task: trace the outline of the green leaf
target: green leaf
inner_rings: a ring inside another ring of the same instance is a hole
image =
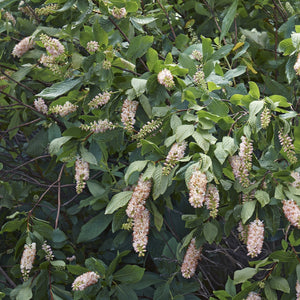
[[[221,40],[225,37],[229,30],[234,20],[236,13],[238,1],[236,0],[235,0],[230,7],[225,16],[222,23],[220,40]]]
[[[50,264],[55,267],[60,268],[65,268],[66,264],[63,260],[53,260],[55,261],[50,261]]]
[[[133,38],[130,43],[129,46],[127,54],[130,59],[135,60],[139,57],[143,56],[151,46],[153,42],[154,39],[153,36],[141,36],[141,35]]]
[[[214,50],[211,44],[212,44],[212,42],[210,38],[206,38],[203,36],[201,36],[202,41],[202,45],[203,57],[204,61],[206,61],[210,59],[211,55],[212,55]]]
[[[53,242],[58,243],[60,243],[66,241],[68,239],[64,232],[58,228],[54,229],[56,230],[53,230],[52,234],[52,238]]]
[[[250,125],[255,126],[256,122],[256,115],[261,111],[264,106],[264,101],[252,101],[249,106],[249,121]]]
[[[178,142],[182,142],[183,141],[194,133],[194,126],[192,125],[181,125],[176,128],[176,134],[175,132],[176,139]]]
[[[154,217],[154,224],[156,227],[158,231],[160,231],[162,227],[163,223],[163,216],[161,214],[158,210],[155,204],[153,203],[155,202],[150,202],[151,209]]]
[[[218,232],[218,228],[215,224],[208,222],[204,225],[203,231],[205,239],[207,240],[209,244],[213,244],[212,243],[215,239],[217,236]]]
[[[252,200],[254,201],[248,201],[244,203],[243,204],[241,214],[241,218],[244,225],[248,219],[253,215],[255,208],[256,204],[256,200]]]
[[[136,265],[127,265],[115,273],[114,272],[113,278],[114,276],[114,280],[119,281],[123,283],[135,283],[141,280],[144,274],[145,269],[140,267]]]
[[[132,173],[136,172],[140,172],[144,169],[148,162],[148,160],[145,160],[141,161],[135,161],[131,163],[126,172],[124,178],[126,184],[128,185],[129,180]]]
[[[91,240],[99,236],[107,227],[110,223],[113,217],[109,215],[105,215],[103,211],[101,213],[94,217],[90,219],[87,223],[82,226],[79,235],[77,239],[77,243],[86,242]]]
[[[295,51],[295,47],[293,45],[292,40],[293,39],[290,38],[282,40],[279,44],[278,51],[283,52],[284,57],[285,56],[289,55],[293,52]]]
[[[106,208],[105,212],[106,216],[107,214],[111,214],[117,210],[118,209],[124,206],[128,203],[132,196],[133,191],[123,191],[125,192],[121,192],[113,196]]]
[[[83,147],[81,149],[81,156],[83,160],[84,161],[90,164],[98,165],[96,164],[98,164],[97,160],[93,154]]]
[[[285,278],[277,276],[272,276],[271,280],[270,281],[270,287],[276,290],[279,290],[285,293],[290,293],[290,287],[288,282]]]
[[[33,296],[31,288],[28,286],[29,287],[25,287],[21,289],[20,290],[16,298],[16,300],[27,300],[32,299],[32,295]]]
[[[99,197],[103,196],[104,192],[105,194],[105,189],[96,181],[89,180],[88,182],[87,180],[87,185],[90,192],[95,198],[99,198]]]
[[[215,52],[213,54],[211,58],[211,59],[215,61],[220,59],[226,56],[230,53],[234,45],[230,44],[228,44],[224,46],[219,49]]]
[[[262,207],[263,207],[270,202],[270,198],[268,193],[264,191],[260,190],[257,190],[255,193],[255,197],[260,203]]]
[[[48,87],[43,90],[38,94],[35,96],[41,97],[45,99],[54,99],[66,93],[71,90],[82,82],[82,79],[80,78],[76,78],[78,79],[66,79],[65,81],[53,84],[51,87]]]
[[[241,270],[238,270],[234,272],[234,280],[235,284],[237,284],[242,283],[251,278],[259,271],[254,268],[247,267]]]
[[[179,34],[179,36],[178,34],[175,40],[175,45],[178,49],[183,50],[185,49],[185,47],[189,41],[189,39],[187,35],[183,34]]]
[[[68,264],[67,266],[67,270],[72,274],[76,275],[80,275],[90,270],[87,270],[89,269],[83,267],[79,265],[72,265]]]
[[[251,96],[255,99],[259,99],[260,97],[260,92],[258,87],[256,83],[252,81],[250,81],[249,84],[249,90],[250,88],[249,95]]]
[[[147,65],[150,71],[153,71],[154,69],[154,67],[158,60],[158,55],[157,51],[152,48],[149,48],[146,55]]]
[[[93,32],[95,40],[96,41],[98,42],[100,46],[104,44],[106,47],[108,44],[108,35],[105,30],[103,30],[98,22],[95,22],[93,26]]]
[[[141,96],[146,90],[146,88],[147,80],[145,79],[136,78],[132,78],[131,83],[132,86],[135,92],[137,97]]]
[[[247,69],[246,66],[238,66],[237,68],[233,69],[230,70],[225,73],[224,78],[228,80],[232,79],[233,78],[237,77],[245,73]]]
[[[267,300],[275,300],[279,299],[277,297],[277,295],[274,289],[271,288],[269,283],[267,281],[265,284],[264,290]]]

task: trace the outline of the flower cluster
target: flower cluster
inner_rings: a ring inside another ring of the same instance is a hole
[[[237,229],[239,233],[239,239],[246,244],[247,243],[248,227],[248,226],[242,224],[242,222],[240,221]]]
[[[198,61],[202,61],[203,57],[202,53],[198,50],[194,50],[192,53],[192,57],[196,60]]]
[[[300,209],[299,207],[294,200],[284,200],[282,201],[283,207],[283,211],[285,216],[291,224],[299,229],[300,229]]]
[[[255,220],[249,224],[247,233],[247,247],[248,253],[247,255],[253,257],[251,258],[258,256],[261,252],[263,244],[264,238],[264,226],[263,222],[258,219]]]
[[[15,46],[12,52],[12,54],[15,58],[16,56],[20,58],[22,56],[29,50],[32,48],[33,48],[34,42],[31,36],[27,37],[26,37],[23,39],[16,45]]]
[[[34,17],[34,10],[30,7],[32,6],[30,6],[22,0],[22,1],[19,2],[18,9],[20,11],[31,18],[32,17]]]
[[[66,117],[65,116],[76,111],[78,107],[79,106],[75,105],[68,101],[66,101],[64,105],[59,105],[53,106],[49,109],[49,113],[53,113],[58,114],[62,117]]]
[[[247,297],[246,300],[261,300],[261,298],[259,294],[255,292],[250,292]]]
[[[111,68],[111,62],[108,60],[104,60],[102,64],[103,69],[108,70],[112,69]]]
[[[218,211],[219,203],[220,199],[219,196],[219,192],[216,186],[209,184],[206,193],[205,198],[205,202],[207,207],[210,211],[210,215],[212,218],[216,218]]]
[[[47,16],[53,13],[58,9],[58,5],[55,3],[51,3],[53,4],[50,4],[40,8],[36,8],[35,11],[35,13],[39,16]]]
[[[133,219],[133,247],[135,251],[136,252],[137,252],[139,256],[144,256],[145,252],[146,252],[146,248],[148,241],[148,237],[150,221],[150,215],[149,211],[145,208],[145,209],[135,214],[134,218]]]
[[[247,187],[250,185],[249,174],[249,173],[252,168],[252,158],[253,148],[251,140],[244,136],[242,136],[240,145],[239,156],[241,159],[241,163],[239,171],[239,180],[243,187]]]
[[[292,186],[296,188],[300,188],[300,173],[295,171],[292,171],[290,175],[294,178],[294,183],[293,181]]]
[[[193,172],[190,179],[188,184],[189,194],[189,201],[191,205],[195,208],[197,208],[202,207],[205,201],[205,197],[207,181],[207,178],[205,174],[198,170]]]
[[[126,17],[127,13],[126,9],[125,8],[125,7],[120,8],[114,7],[112,11],[112,15],[117,19],[120,19]]]
[[[133,136],[133,139],[139,140],[143,139],[148,135],[155,131],[155,130],[159,129],[162,124],[162,121],[160,120],[151,120],[153,121],[149,121],[144,125],[143,126],[138,133]],[[139,143],[138,146],[141,146]]]
[[[34,106],[37,110],[38,111],[44,114],[47,114],[48,112],[48,108],[46,104],[45,103],[44,99],[40,98],[39,98],[35,100],[34,101]]]
[[[47,240],[46,242],[45,240],[42,246],[42,248],[46,254],[45,257],[46,260],[49,261],[53,260],[54,257],[53,252],[50,245],[47,244]]]
[[[7,11],[6,11],[3,16],[4,16],[4,17],[7,21],[11,21],[11,22],[15,27],[16,23],[16,20],[12,14]]]
[[[81,159],[79,158],[77,158],[75,164],[75,174],[76,186],[76,190],[77,194],[81,193],[84,188],[86,183],[85,181],[89,179],[89,164]]]
[[[187,278],[191,278],[194,275],[200,258],[202,248],[198,249],[196,247],[195,239],[193,238],[190,243],[185,255],[182,266],[181,267],[181,272],[183,277],[189,279]]]
[[[300,300],[300,284],[298,280],[297,280],[295,288],[296,290],[296,300]]]
[[[99,275],[94,272],[90,271],[91,272],[87,272],[77,277],[72,284],[72,288],[75,292],[77,290],[82,291],[87,288],[87,287],[97,283],[100,277]]]
[[[168,69],[164,69],[158,73],[157,78],[158,82],[162,85],[166,87],[168,89],[174,87],[175,83],[174,82],[172,73]]]
[[[89,107],[93,109],[100,107],[98,106],[102,106],[106,104],[107,104],[110,99],[111,95],[111,92],[105,92],[102,94],[100,93],[93,98],[88,104]]]
[[[300,75],[300,51],[297,56],[297,58],[296,62],[294,66],[294,69],[297,75]]]
[[[295,147],[292,141],[291,137],[288,136],[288,134],[284,134],[282,129],[281,131],[280,129],[279,135],[279,139],[280,143],[282,146],[283,151],[286,155],[288,159],[291,164],[297,163],[297,158],[294,151]]]
[[[168,175],[177,163],[178,161],[184,157],[184,153],[187,145],[187,142],[183,141],[184,142],[177,143],[177,142],[173,144],[166,158],[163,169],[162,171],[164,175]]]
[[[97,41],[89,41],[87,44],[86,48],[89,52],[93,53],[97,51],[99,49],[99,45]]]
[[[23,277],[24,281],[28,280],[30,271],[32,268],[36,253],[36,243],[32,243],[30,244],[25,244],[24,249],[21,260],[20,265],[21,272]]]
[[[233,156],[229,158],[230,165],[231,165],[234,176],[237,179],[239,179],[241,166],[242,164],[242,160],[240,156],[236,155]]]
[[[193,79],[196,85],[200,86],[202,89],[207,90],[207,85],[205,79],[205,75],[203,71],[201,70],[198,71],[194,74]]]
[[[61,74],[61,71],[59,66],[56,61],[56,57],[45,55],[44,54],[40,57],[39,62],[46,67],[48,67],[52,72],[57,74]]]
[[[83,124],[79,127],[84,130],[93,132],[94,133],[102,133],[108,130],[111,130],[115,128],[116,127],[113,123],[106,119],[102,120],[95,121],[93,122],[88,125],[87,124]]]
[[[133,130],[133,126],[135,123],[135,116],[138,105],[138,103],[139,102],[126,99],[123,104],[122,109],[121,116],[121,120],[124,125],[125,129],[130,132]]]
[[[141,174],[138,181],[137,185],[134,189],[132,196],[128,204],[126,211],[127,217],[132,218],[141,211],[145,209],[145,205],[146,201],[150,194],[152,184],[150,180],[146,180],[146,182],[143,178],[143,174]]]
[[[54,38],[50,38],[49,36],[45,34],[41,34],[40,37],[41,42],[42,42],[50,56],[57,57],[63,54],[64,54],[65,50],[64,46],[58,40]]]
[[[271,113],[269,109],[265,107],[262,113],[261,114],[261,119],[260,117],[261,123],[262,128],[266,129],[268,126],[270,122],[271,118]]]

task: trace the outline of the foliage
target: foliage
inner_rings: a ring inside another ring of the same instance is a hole
[[[0,40],[0,114],[1,118],[0,173],[1,240],[0,249],[0,297],[7,299],[243,299],[252,291],[259,293],[263,299],[296,299],[296,283],[300,278],[300,208],[300,174],[300,126],[299,122],[300,102],[299,86],[300,59],[298,55],[300,48],[299,1],[259,0],[250,2],[238,0],[205,1],[72,0],[22,1],[1,1]],[[128,219],[128,207],[143,194],[146,181],[152,188],[143,210],[151,212],[147,249],[133,250],[131,232],[133,222],[137,228],[137,219]],[[263,247],[247,255],[251,238],[240,241],[238,227],[245,229],[257,219],[262,220],[264,229]],[[191,241],[201,250],[201,259],[195,273],[188,280],[181,275],[181,268],[187,248]],[[36,243],[36,254],[28,280],[23,280],[20,265],[24,245]],[[80,290],[71,289],[75,277],[92,271],[100,276],[98,282]],[[197,183],[203,191],[204,207],[191,201]],[[282,206],[291,204],[296,209],[286,213]],[[200,182],[194,174],[198,169],[204,179]],[[220,204],[215,203],[217,193]]]

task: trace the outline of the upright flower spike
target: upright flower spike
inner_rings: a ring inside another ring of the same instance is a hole
[[[239,233],[239,238],[242,242],[246,244],[247,242],[248,226],[242,224],[242,222],[240,221],[237,229]]]
[[[135,116],[138,105],[138,103],[139,102],[126,99],[123,104],[122,109],[121,116],[121,120],[124,126],[127,131],[132,132],[133,130],[133,126],[135,123]]]
[[[66,101],[64,105],[60,105],[52,106],[49,110],[50,114],[51,113],[59,114],[61,117],[65,117],[65,116],[76,111],[78,107],[79,106],[75,105],[68,101]]]
[[[3,16],[4,16],[4,18],[8,21],[10,21],[15,27],[16,23],[16,20],[12,14],[7,11],[6,11]]]
[[[110,99],[111,95],[111,92],[103,92],[105,93],[100,93],[93,98],[88,104],[88,105],[91,109],[95,109],[106,104],[107,104]]]
[[[35,8],[35,13],[39,16],[47,16],[53,13],[58,9],[58,5],[54,3],[53,3],[51,4],[50,4],[40,8]]]
[[[143,139],[148,135],[159,129],[159,128],[162,124],[162,121],[158,119],[159,120],[155,120],[149,121],[144,125],[143,126],[138,133],[133,136],[133,139],[139,140]],[[139,144],[138,142],[138,146],[141,146],[140,142]]]
[[[295,147],[292,141],[291,137],[288,136],[288,134],[284,134],[282,129],[281,131],[280,129],[279,136],[279,140],[283,150],[287,157],[289,162],[292,164],[297,163],[297,158],[295,154]]]
[[[271,113],[270,111],[266,106],[261,114],[261,124],[262,128],[266,129],[268,126],[270,122],[271,118]]]
[[[294,200],[284,200],[282,201],[283,207],[283,211],[285,216],[291,224],[299,229],[300,229],[300,209],[299,207]]]
[[[15,46],[12,52],[12,55],[15,57],[19,57],[19,58],[25,54],[28,51],[32,48],[33,48],[34,42],[31,36],[27,37],[26,37],[23,39],[16,45]]]
[[[102,120],[95,121],[93,122],[88,125],[87,124],[83,124],[79,127],[82,129],[87,131],[91,131],[94,133],[102,133],[108,131],[106,130],[111,130],[115,128],[116,127],[113,123],[106,119]]]
[[[196,60],[198,61],[202,61],[203,57],[202,53],[198,50],[194,50],[192,53],[192,57]]]
[[[189,194],[189,201],[191,205],[195,208],[198,208],[203,206],[205,199],[206,188],[207,182],[207,178],[205,174],[198,170],[193,172],[190,179],[188,184]]]
[[[89,164],[81,159],[79,158],[77,158],[75,164],[75,174],[76,186],[76,190],[77,194],[81,193],[83,190],[85,186],[86,182],[89,178]]]
[[[39,98],[35,100],[34,101],[34,105],[37,110],[38,111],[46,115],[48,112],[48,108],[46,104],[45,103],[44,99],[40,98]]]
[[[64,54],[65,50],[64,46],[58,40],[54,38],[51,38],[45,34],[41,34],[40,37],[40,39],[45,47],[50,56],[57,57],[63,54]]]
[[[187,142],[184,141],[179,143],[174,143],[171,148],[166,158],[163,169],[162,171],[164,175],[168,175],[174,167],[178,162],[178,161],[184,157],[184,153],[187,145]]]
[[[300,188],[300,173],[295,171],[293,171],[292,170],[291,175],[294,179],[294,182],[292,182],[292,186],[296,188]]]
[[[166,68],[164,69],[158,73],[157,79],[160,84],[165,86],[168,90],[169,89],[173,88],[175,84],[174,82],[172,72],[167,69]]]
[[[133,218],[133,247],[135,251],[140,255],[138,256],[144,256],[145,252],[146,252],[146,248],[148,241],[148,237],[150,221],[150,215],[149,210],[145,209],[136,213]]]
[[[229,157],[229,162],[232,168],[235,179],[239,179],[240,175],[240,171],[242,163],[242,160],[240,156],[236,155]]]
[[[240,145],[239,156],[241,159],[241,163],[239,175],[240,183],[241,183],[243,187],[247,187],[250,185],[249,174],[249,173],[252,168],[252,158],[253,148],[251,140],[244,136],[242,136]]]
[[[72,289],[75,291],[82,291],[87,288],[87,287],[97,283],[100,277],[99,275],[94,272],[90,271],[91,272],[87,272],[77,277],[72,284]]]
[[[246,300],[261,300],[261,298],[259,294],[255,292],[250,292],[247,297]]]
[[[146,180],[146,182],[143,178],[143,174],[141,174],[138,181],[137,185],[134,189],[132,196],[128,204],[126,211],[127,216],[130,218],[134,218],[136,214],[138,214],[143,210],[145,209],[145,205],[146,201],[150,194],[152,184],[150,180]]]
[[[198,249],[196,247],[195,239],[193,238],[190,243],[185,255],[181,269],[182,276],[187,279],[192,277],[195,273],[201,253],[201,249],[202,248]]]
[[[297,280],[295,288],[296,290],[296,300],[300,300],[300,284],[298,280]]]
[[[208,210],[209,208],[210,212],[210,216],[213,218],[216,218],[218,211],[219,203],[220,199],[219,196],[219,192],[216,186],[209,184],[207,189],[205,197],[205,202]]]
[[[20,267],[22,275],[24,281],[28,280],[30,271],[31,271],[35,257],[36,253],[36,243],[32,243],[30,244],[26,244],[24,245],[24,249],[21,260],[20,265]]]
[[[248,228],[247,245],[248,254],[247,255],[252,257],[253,258],[257,256],[261,253],[262,248],[264,239],[264,226],[263,222],[258,219],[255,220],[249,224]]]
[[[49,261],[53,260],[54,257],[53,252],[50,245],[47,244],[47,240],[46,242],[45,240],[42,246],[42,248],[46,254],[45,253],[45,258],[48,262]]]

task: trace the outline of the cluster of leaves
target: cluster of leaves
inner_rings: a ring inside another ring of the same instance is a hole
[[[253,290],[267,299],[294,299],[296,294],[295,286],[300,277],[299,257],[300,231],[288,222],[282,211],[282,200],[292,199],[300,206],[300,190],[293,186],[292,172],[300,172],[300,123],[300,87],[294,67],[300,47],[300,39],[292,38],[293,33],[300,35],[299,14],[299,1],[259,0],[254,2],[221,0],[216,1],[116,0],[105,1],[75,0],[20,1],[1,1],[0,39],[0,131],[0,178],[1,236],[0,251],[0,296],[6,299],[243,299]],[[122,225],[127,222],[126,207],[141,173],[152,182],[152,191],[145,205],[152,215],[146,255],[140,258],[133,250],[131,232],[123,229]],[[205,207],[194,209],[189,202],[188,182],[195,167],[206,174],[208,181],[215,184],[220,195],[220,205],[217,217],[213,219]],[[265,234],[262,252],[256,259],[249,258],[246,247],[238,238],[237,227],[239,223],[248,224],[257,218],[264,222]],[[250,185],[245,188],[233,174],[229,159],[238,153],[242,135],[253,143],[252,167],[249,174]],[[186,249],[192,238],[196,238],[196,245],[203,248],[196,274],[189,280],[182,277],[180,270]],[[39,59],[47,52],[40,38],[42,33],[57,39],[64,46],[65,54],[54,62],[55,68],[43,65]],[[19,264],[25,244],[36,242],[37,253],[29,280],[23,282]],[[186,141],[188,145],[184,155],[167,176],[163,171],[164,163],[172,144]],[[75,111],[65,116],[40,112],[33,104],[42,97],[49,108],[69,102],[78,106]],[[78,157],[89,164],[90,178],[82,193],[76,194],[75,162]],[[92,270],[101,276],[98,283],[82,291],[71,291],[75,277]],[[133,130],[128,130],[121,121],[122,106],[125,99],[138,101]],[[114,129],[99,133],[83,130],[81,125],[106,119],[115,125]],[[11,56],[15,45],[29,35],[35,45],[20,57]],[[88,104],[97,94],[111,92],[109,103],[92,110]],[[167,88],[158,82],[157,75],[165,68],[174,76],[174,87]],[[293,161],[280,141],[279,133],[290,136],[293,141]],[[42,245],[46,240],[55,254],[53,260],[46,260]],[[153,131],[141,131],[144,125],[153,120],[160,126]],[[127,15],[117,19],[112,13],[114,7],[126,9]],[[93,53],[87,50],[89,41],[96,41],[100,48]],[[262,124],[262,114],[266,108],[270,113],[270,124]],[[198,71],[203,71],[204,81],[199,82],[194,78]],[[201,54],[200,60],[195,59],[194,50]],[[54,8],[43,14],[52,3]]]

